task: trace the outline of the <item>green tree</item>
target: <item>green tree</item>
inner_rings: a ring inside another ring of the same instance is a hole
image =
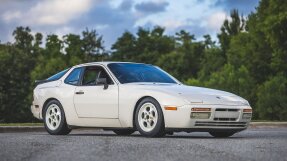
[[[24,122],[32,120],[32,116],[30,112],[30,108],[29,106],[30,102],[27,96],[29,92],[30,82],[30,78],[29,73],[31,69],[30,63],[30,55],[26,53],[12,45],[6,45],[5,47],[1,48],[0,53],[0,102],[1,106],[0,107],[0,122]]]
[[[227,50],[231,47],[229,47],[230,41],[231,38],[236,35],[243,31],[245,27],[245,20],[242,15],[240,18],[238,11],[239,10],[233,9],[235,10],[231,10],[230,16],[231,20],[226,19],[223,23],[223,24],[220,30],[222,31],[218,34],[219,41],[221,45],[223,52],[224,53],[226,54]]]
[[[166,71],[167,71],[172,75],[178,79],[181,79],[179,80],[183,81],[183,75],[187,73],[182,72],[185,70],[183,65],[185,60],[184,59],[184,55],[174,51],[167,54],[163,55],[157,59],[157,65]]]
[[[261,28],[257,30],[261,30],[264,34],[268,44],[269,44],[272,49],[272,64],[271,62],[272,67],[275,72],[282,72],[287,73],[287,27],[286,29],[287,23],[287,3],[286,1],[276,0],[261,0],[258,9],[257,7],[257,12],[251,15],[256,22],[256,26]]]
[[[198,77],[201,81],[208,80],[212,73],[219,71],[224,65],[225,63],[225,59],[224,55],[222,51],[219,47],[210,47],[212,48],[207,48],[204,50],[203,57],[200,62],[200,68],[199,72]]]
[[[280,73],[274,77],[271,78],[260,86],[258,91],[257,94],[258,100],[256,105],[257,107],[257,112],[259,113],[259,117],[260,119],[271,120],[275,120],[286,121],[287,119],[287,96],[287,80],[286,76],[281,73]]]
[[[164,34],[164,28],[157,26],[152,29],[152,30],[141,28],[138,29],[136,36],[128,32],[126,32],[119,38],[118,39],[112,47],[113,50],[112,55],[112,59],[122,61],[133,61],[145,63],[156,64],[157,62],[158,57],[159,57],[168,53],[174,50],[175,46],[174,45],[174,39],[171,37]]]
[[[236,68],[230,64],[226,64],[220,71],[212,73],[210,79],[204,84],[208,87],[210,87],[214,88],[231,92],[236,94],[248,100],[253,104],[254,102],[253,100],[255,93],[253,92],[254,82],[253,78],[250,76],[249,72],[245,66],[241,66],[238,68]]]
[[[82,32],[82,49],[85,55],[85,62],[98,61],[103,61],[105,58],[107,54],[103,45],[104,41],[102,36],[98,34],[96,30],[92,30],[86,29],[86,30]]]
[[[131,33],[127,31],[125,32],[124,32],[122,36],[118,38],[118,39],[112,46],[112,50],[116,50],[113,52],[112,51],[112,56],[113,60],[122,61],[136,61],[136,37]]]
[[[86,56],[84,52],[82,47],[83,45],[83,41],[80,37],[80,35],[70,34],[66,34],[68,35],[63,36],[64,40],[65,47],[66,45],[65,52],[65,61],[68,66],[72,66],[78,64],[83,63],[85,62],[85,58]]]
[[[31,29],[28,27],[24,27],[20,26],[22,27],[17,27],[13,32],[13,34],[15,41],[14,45],[18,48],[24,50],[24,51],[29,53],[31,50],[33,46],[32,43],[34,39],[33,35],[31,33]]]
[[[264,42],[261,41],[265,41],[256,37],[257,34],[253,35],[253,33],[251,33],[243,32],[231,38],[230,47],[227,52],[227,61],[231,64],[237,68],[238,68],[242,65],[244,65],[248,70],[257,83],[261,83],[265,81],[269,76],[272,73],[270,65],[271,61],[271,53],[269,48],[267,44],[263,46]]]

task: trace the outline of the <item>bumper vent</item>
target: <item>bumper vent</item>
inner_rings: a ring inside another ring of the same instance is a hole
[[[245,122],[219,122],[213,121],[215,122],[205,121],[196,121],[195,124],[195,126],[199,126],[212,127],[246,127],[247,123]]]
[[[236,121],[238,119],[236,118],[214,118],[215,121]]]
[[[218,108],[214,111],[223,111],[232,112],[236,112],[240,110],[238,109],[234,109],[222,108]]]

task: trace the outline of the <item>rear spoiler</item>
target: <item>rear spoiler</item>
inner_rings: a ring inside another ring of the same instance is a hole
[[[37,85],[49,82],[51,82],[51,80],[35,80],[35,84],[37,87]]]

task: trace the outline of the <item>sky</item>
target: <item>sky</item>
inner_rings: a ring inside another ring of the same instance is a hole
[[[155,26],[161,26],[165,28],[165,33],[171,35],[183,29],[195,35],[197,39],[201,39],[203,35],[209,34],[216,40],[216,35],[219,31],[223,21],[229,18],[230,11],[235,8],[245,17],[250,13],[255,11],[256,6],[258,6],[259,0],[0,0],[0,39],[1,43],[10,42],[14,41],[12,34],[13,30],[18,26],[28,26],[32,29],[32,33],[41,32],[45,35],[54,34],[61,36],[70,33],[79,34],[88,28],[89,30],[94,29],[104,38],[104,45],[108,50],[111,46],[123,32],[128,31],[135,33],[139,27],[151,29]]]

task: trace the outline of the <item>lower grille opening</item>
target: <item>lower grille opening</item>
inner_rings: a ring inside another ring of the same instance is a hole
[[[236,121],[236,118],[214,118],[215,121]]]
[[[195,126],[204,126],[209,127],[207,126],[226,127],[246,127],[247,123],[245,122],[224,122],[212,121],[214,122],[210,121],[196,121],[195,124]]]
[[[225,111],[236,112],[240,110],[238,109],[234,109],[222,108],[218,108],[214,111]]]

